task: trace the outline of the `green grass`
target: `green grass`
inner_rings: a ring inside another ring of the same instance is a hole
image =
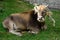
[[[34,34],[25,33],[22,37],[14,35],[8,32],[4,29],[2,25],[2,21],[11,14],[14,13],[18,12],[22,12],[27,11],[32,9],[34,7],[32,5],[21,1],[20,2],[12,1],[3,1],[5,2],[0,2],[0,5],[3,10],[3,12],[0,12],[0,40],[60,40],[60,10],[50,10],[53,12],[53,16],[56,21],[56,25],[57,26],[53,27],[51,21],[47,19],[46,22],[47,27],[48,26],[47,30],[43,31],[40,31],[39,34],[33,35]]]

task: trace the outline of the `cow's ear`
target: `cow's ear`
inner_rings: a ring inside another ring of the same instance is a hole
[[[36,6],[34,7],[35,15],[38,11],[38,6]]]
[[[35,15],[38,11],[39,5],[36,3],[34,3],[34,7]]]

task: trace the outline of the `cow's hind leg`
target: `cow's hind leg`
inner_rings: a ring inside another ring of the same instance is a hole
[[[21,36],[23,35],[19,32],[14,31],[16,30],[10,30],[9,32],[16,35]]]
[[[21,33],[16,31],[15,29],[17,29],[17,28],[16,24],[12,21],[8,19],[4,20],[2,23],[4,28],[8,29],[9,32],[16,35],[21,36],[23,35]]]
[[[9,32],[16,35],[21,36],[23,35],[21,33],[16,31],[17,27],[15,23],[12,21],[10,21],[9,24],[10,25]]]
[[[46,30],[48,28],[46,27],[48,26],[45,25],[41,26],[42,31],[43,30]]]

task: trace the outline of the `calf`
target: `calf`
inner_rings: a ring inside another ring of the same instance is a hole
[[[45,22],[41,22],[37,21],[37,14],[35,14],[35,10],[31,10],[31,11],[20,13],[12,14],[7,18],[3,21],[3,25],[5,29],[6,27],[8,29],[10,33],[15,34],[19,36],[22,36],[22,32],[24,31],[28,31],[28,32],[37,34],[39,31],[41,27],[42,26],[46,23]]]

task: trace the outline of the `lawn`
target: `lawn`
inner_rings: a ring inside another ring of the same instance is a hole
[[[18,12],[22,12],[27,11],[32,9],[34,7],[30,4],[22,1],[17,2],[19,1],[9,1],[5,0],[7,1],[0,2],[0,40],[60,40],[60,10],[53,10],[55,9],[51,10],[53,13],[53,17],[56,21],[56,25],[57,26],[53,27],[51,22],[48,18],[47,16],[46,23],[47,27],[48,26],[47,30],[43,31],[41,31],[37,34],[35,35],[27,33],[26,33],[22,36],[21,37],[19,36],[14,35],[8,32],[4,29],[2,25],[2,21],[11,14],[14,13]],[[1,12],[1,10],[2,10],[2,11]]]

